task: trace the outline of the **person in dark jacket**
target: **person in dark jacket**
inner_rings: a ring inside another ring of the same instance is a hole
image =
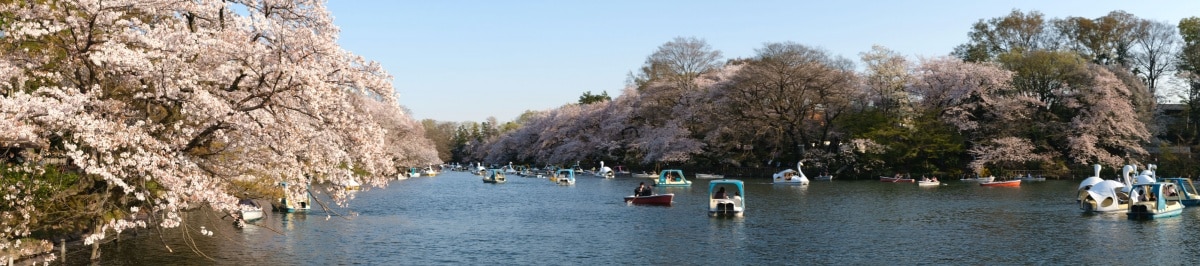
[[[645,182],[640,182],[638,187],[635,191],[634,195],[637,196],[648,196],[652,194],[652,190],[643,183]]]

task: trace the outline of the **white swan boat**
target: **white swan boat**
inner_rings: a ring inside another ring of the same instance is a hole
[[[601,161],[599,170],[596,175],[602,177],[609,179],[614,178],[615,178],[616,174],[613,170],[612,168],[605,166],[603,161]]]
[[[1078,189],[1078,198],[1077,202],[1081,210],[1088,212],[1107,212],[1126,211],[1129,206],[1129,199],[1128,195],[1125,191],[1127,186],[1124,183],[1112,180],[1103,180],[1099,175],[1101,168],[1099,164],[1093,165],[1094,171],[1094,175],[1083,180]]]
[[[429,177],[433,177],[437,176],[440,172],[436,170],[431,165],[424,168],[424,169],[422,173],[425,176]]]
[[[773,175],[773,184],[781,184],[804,185],[808,185],[810,181],[804,174],[801,170],[802,162],[797,162],[797,169],[787,169],[779,172]]]

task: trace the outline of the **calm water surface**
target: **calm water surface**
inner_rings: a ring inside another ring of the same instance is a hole
[[[1200,208],[1185,209],[1183,216],[1157,221],[1130,221],[1122,214],[1080,214],[1072,197],[1079,181],[1052,181],[1021,184],[1020,188],[983,188],[974,183],[951,181],[940,187],[922,188],[911,183],[900,184],[865,181],[814,182],[808,187],[772,185],[768,179],[747,179],[747,210],[744,218],[723,219],[706,217],[707,180],[698,180],[689,188],[655,188],[658,193],[676,193],[672,207],[630,206],[620,200],[645,179],[579,177],[575,186],[560,186],[543,179],[511,176],[506,184],[485,184],[469,173],[448,172],[438,176],[393,181],[388,188],[359,191],[348,207],[338,209],[339,216],[317,211],[307,214],[270,213],[254,227],[235,230],[227,219],[201,212],[189,213],[191,238],[179,229],[141,231],[134,237],[103,245],[103,265],[351,265],[516,264],[521,265],[606,264],[767,265],[790,264],[1046,264],[1097,265],[1144,263],[1155,265],[1200,265]],[[87,262],[87,250],[75,250],[67,257],[71,264]],[[211,238],[195,233],[201,224],[216,232]],[[201,255],[188,247],[191,240]]]

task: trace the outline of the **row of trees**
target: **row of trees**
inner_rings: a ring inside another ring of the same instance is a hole
[[[287,192],[277,190],[280,182],[323,184],[339,204],[347,198],[342,185],[354,182],[381,187],[404,166],[440,163],[431,141],[424,137],[424,128],[396,103],[391,78],[379,65],[342,50],[336,43],[338,31],[322,1],[271,0],[173,1],[120,0],[82,1],[10,1],[0,5],[0,153],[0,175],[0,263],[52,248],[49,239],[82,233],[85,244],[94,244],[126,229],[153,226],[171,228],[185,223],[186,210],[201,208],[225,212],[237,210],[238,198],[276,199],[282,193],[306,193],[300,185]],[[195,227],[184,227],[193,234],[206,234]]]
[[[529,113],[513,123],[520,125],[493,135],[475,135],[479,143],[457,146],[462,150],[454,160],[496,163],[567,164],[577,161],[605,161],[644,165],[667,163],[702,165],[751,166],[800,160],[838,174],[865,176],[898,172],[1003,174],[1005,170],[1034,169],[1065,176],[1072,168],[1098,163],[1115,168],[1123,164],[1153,162],[1147,149],[1154,135],[1166,136],[1169,125],[1155,123],[1155,91],[1172,72],[1190,80],[1188,42],[1181,44],[1174,25],[1138,18],[1119,10],[1099,18],[1044,19],[1040,13],[1015,10],[1010,15],[981,21],[972,27],[969,40],[948,56],[912,60],[880,45],[860,55],[861,69],[852,61],[824,50],[793,42],[765,43],[753,57],[724,60],[719,52],[700,39],[679,37],[657,48],[639,71],[630,75],[630,86],[612,101],[569,104],[556,109]],[[1177,26],[1185,31],[1195,22],[1187,18]],[[1185,131],[1172,132],[1174,139],[1188,138]]]

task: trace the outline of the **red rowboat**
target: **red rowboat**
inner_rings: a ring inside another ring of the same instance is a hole
[[[1011,180],[1007,181],[984,182],[979,183],[981,186],[990,187],[1019,187],[1021,183],[1021,180]]]
[[[668,193],[666,194],[658,194],[647,196],[628,196],[624,197],[625,202],[633,204],[656,205],[671,205],[673,199],[674,193]]]
[[[910,183],[915,182],[915,179],[908,178],[904,178],[886,177],[881,176],[880,179],[881,182],[905,183]]]

